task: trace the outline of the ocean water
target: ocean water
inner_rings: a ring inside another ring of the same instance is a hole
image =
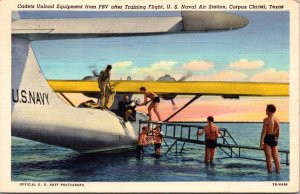
[[[174,181],[289,181],[289,166],[281,163],[281,172],[278,176],[276,173],[268,174],[266,170],[266,165],[264,161],[258,161],[236,158],[224,158],[226,155],[218,147],[215,159],[216,166],[207,166],[203,163],[205,147],[201,145],[186,143],[182,153],[175,153],[175,146],[171,152],[159,158],[153,156],[153,147],[149,146],[145,149],[145,153],[144,157],[137,157],[135,150],[129,150],[125,152],[110,154],[106,153],[88,154],[83,155],[71,150],[19,138],[12,137],[12,181],[34,181],[87,182],[121,182]],[[217,123],[217,125],[228,130],[238,144],[252,146],[259,146],[262,123]],[[279,141],[279,148],[289,150],[289,124],[283,123],[281,126],[281,131]],[[244,156],[264,159],[264,155],[263,151],[252,151],[242,150],[241,154]],[[165,140],[169,147],[175,140]],[[163,144],[162,154],[167,151],[167,146]],[[285,161],[285,155],[281,155],[281,161]],[[182,143],[177,144],[180,151]]]

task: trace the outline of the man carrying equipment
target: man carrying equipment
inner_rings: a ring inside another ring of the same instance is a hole
[[[111,65],[107,65],[106,69],[101,71],[98,77],[98,83],[100,90],[100,99],[98,100],[98,104],[100,104],[100,107],[108,109],[107,105],[108,103],[109,97],[111,93],[112,88],[110,84],[110,78],[111,74],[110,72],[112,68],[112,66]]]
[[[140,91],[144,96],[144,102],[138,105],[141,106],[146,105],[150,102],[151,102],[149,106],[148,107],[148,111],[149,121],[153,121],[152,113],[152,109],[154,109],[155,114],[156,114],[159,121],[162,121],[161,116],[160,118],[159,105],[160,99],[158,95],[153,92],[146,91],[146,88],[141,86]],[[148,102],[147,98],[151,98],[150,99]]]
[[[129,121],[129,118],[130,116],[135,110],[136,105],[134,101],[129,99],[129,96],[127,95],[125,95],[122,100],[118,103],[118,113],[119,113],[121,117],[123,117],[125,122]]]

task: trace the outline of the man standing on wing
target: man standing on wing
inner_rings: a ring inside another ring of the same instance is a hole
[[[107,105],[108,103],[109,98],[111,91],[112,88],[110,84],[110,79],[112,66],[111,65],[107,65],[106,69],[101,71],[98,77],[98,83],[100,90],[100,98],[98,101],[98,105],[100,100],[100,107],[108,109]]]

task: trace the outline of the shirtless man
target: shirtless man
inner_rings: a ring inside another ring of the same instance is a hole
[[[269,104],[266,109],[266,113],[267,117],[263,120],[263,126],[261,134],[260,145],[261,149],[263,149],[265,154],[267,165],[267,167],[268,173],[272,173],[272,157],[274,161],[276,169],[276,173],[280,173],[280,163],[278,151],[278,143],[279,131],[280,127],[279,126],[280,122],[279,119],[274,116],[275,111],[276,113],[276,108],[273,104]]]
[[[214,159],[215,152],[217,145],[217,138],[221,136],[218,126],[217,126],[212,122],[214,122],[214,118],[211,116],[210,115],[207,119],[208,124],[199,132],[196,134],[199,136],[203,135],[205,132],[206,136],[206,140],[205,157],[205,163],[207,166],[210,162],[211,165],[214,165],[213,161]]]
[[[161,130],[159,126],[153,129],[154,140],[154,143],[155,155],[160,156],[161,156],[161,145],[163,136]]]
[[[158,108],[160,100],[159,96],[153,92],[147,92],[145,87],[141,87],[140,90],[143,95],[144,93],[144,102],[139,105],[140,106],[146,105],[150,102],[151,102],[149,106],[148,105],[148,109],[149,121],[153,121],[152,118],[152,114],[151,110],[154,109],[154,111],[157,116],[160,122],[161,120],[162,122]],[[148,100],[147,102],[147,98],[150,98],[149,102]]]
[[[142,156],[144,153],[144,147],[149,144],[148,139],[147,141],[148,133],[148,127],[144,126],[142,129],[142,132],[139,134],[137,142],[137,152],[138,156]]]

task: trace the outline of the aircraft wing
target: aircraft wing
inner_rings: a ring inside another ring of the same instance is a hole
[[[248,19],[237,15],[224,12],[204,11],[182,11],[180,17],[164,17],[160,16],[156,17],[135,17],[113,18],[71,18],[49,19],[24,19],[14,16],[18,14],[13,14],[14,17],[12,23],[12,34],[15,36],[19,36],[27,38],[31,40],[48,39],[71,38],[107,36],[130,36],[156,34],[186,32],[196,31],[227,30],[236,29],[244,27],[249,23]]]
[[[167,94],[190,95],[210,95],[233,96],[289,96],[289,83],[272,83],[250,82],[221,82],[183,81],[168,82],[156,81],[125,81],[119,80],[117,81],[111,81],[111,85],[115,88],[113,89],[118,93],[140,93],[139,88],[143,86],[147,88],[148,91],[154,92],[158,94]],[[78,93],[95,92],[99,92],[98,84],[97,81],[91,80],[74,81],[70,80],[48,80],[48,83],[52,89],[56,92],[69,93]]]

